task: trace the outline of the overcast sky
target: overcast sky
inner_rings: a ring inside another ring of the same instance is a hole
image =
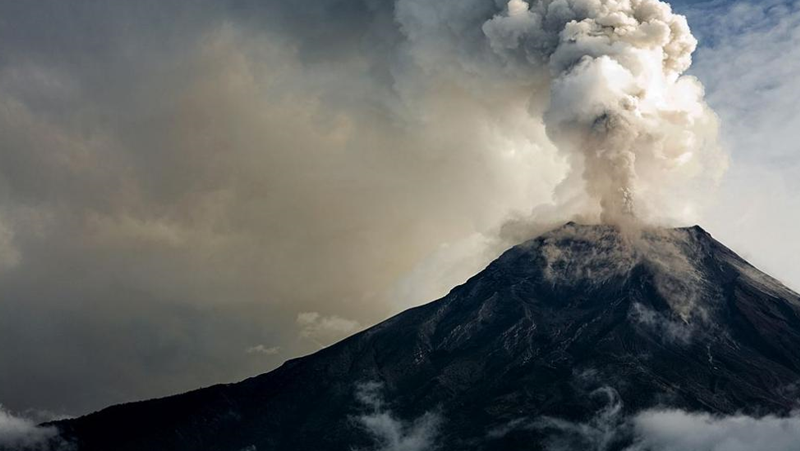
[[[417,20],[418,31],[398,26],[389,0],[255,1],[0,1],[0,403],[12,410],[80,414],[115,403],[170,394],[219,382],[234,381],[272,369],[289,358],[311,352],[408,307],[430,301],[481,268],[505,247],[533,232],[516,233],[509,221],[550,206],[567,165],[538,126],[519,121],[528,105],[515,86],[507,89],[460,75],[475,73],[476,60],[441,61],[449,43],[479,39],[433,7]],[[691,72],[705,84],[707,101],[720,117],[722,143],[731,163],[717,191],[704,187],[692,193],[699,208],[689,216],[750,261],[796,289],[800,288],[800,237],[796,231],[800,220],[800,2],[676,3],[700,41]],[[444,27],[437,46],[416,46],[407,36],[425,32],[428,19]],[[462,4],[483,6],[463,13],[491,18],[505,2],[477,1]],[[425,2],[406,0],[404,14],[414,16]]]

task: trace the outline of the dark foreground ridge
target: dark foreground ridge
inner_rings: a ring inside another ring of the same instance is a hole
[[[85,417],[54,423],[80,451],[136,450],[281,451],[375,449],[376,434],[364,426],[381,420],[381,413],[391,409],[391,418],[408,420],[406,431],[416,427],[421,437],[443,450],[543,450],[548,431],[535,427],[516,427],[544,416],[578,422],[592,417],[613,397],[622,400],[621,409],[631,413],[658,406],[716,413],[784,414],[795,407],[800,370],[800,297],[737,256],[699,227],[651,231],[629,237],[608,226],[583,226],[570,223],[507,251],[484,270],[440,300],[407,311],[310,356],[292,360],[272,372],[234,384],[215,386],[172,397],[111,407]]]

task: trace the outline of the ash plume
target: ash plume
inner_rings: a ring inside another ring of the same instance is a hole
[[[482,25],[491,47],[503,60],[549,81],[549,102],[542,116],[548,135],[559,149],[579,159],[587,193],[600,207],[601,221],[612,221],[633,215],[639,207],[647,209],[646,194],[674,177],[697,174],[699,164],[706,155],[719,153],[716,143],[716,117],[703,100],[703,87],[697,79],[682,74],[691,66],[691,55],[697,45],[684,16],[673,14],[668,4],[654,0],[614,0],[608,1],[548,0],[528,3],[522,0],[510,0],[505,11]]]

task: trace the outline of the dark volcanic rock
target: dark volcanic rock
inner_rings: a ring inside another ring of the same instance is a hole
[[[440,300],[407,311],[308,357],[292,360],[272,372],[235,384],[221,385],[167,398],[111,407],[92,415],[55,424],[82,450],[193,450],[226,451],[251,450],[344,450],[368,448],[373,441],[356,420],[366,409],[355,397],[359,384],[379,381],[386,404],[397,418],[412,420],[434,411],[441,421],[435,443],[443,450],[537,450],[547,432],[535,427],[512,427],[544,416],[584,422],[606,403],[603,392],[618,396],[626,413],[661,405],[717,413],[785,413],[795,407],[795,385],[800,379],[800,296],[757,270],[699,228],[652,230],[628,236],[610,227],[569,224],[509,250],[484,270]]]

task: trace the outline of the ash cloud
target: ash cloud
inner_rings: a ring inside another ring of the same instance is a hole
[[[15,408],[38,407],[85,413],[109,404],[163,395],[257,374],[279,365],[281,357],[309,352],[340,338],[345,332],[327,317],[369,325],[403,308],[433,299],[474,272],[508,245],[507,237],[528,238],[531,214],[538,225],[576,216],[594,222],[632,212],[647,221],[687,216],[706,195],[690,187],[707,182],[724,165],[714,141],[715,126],[697,81],[683,74],[694,44],[682,18],[660,2],[425,0],[318,2],[111,1],[105,2],[5,2],[0,5],[0,107],[0,313],[0,361],[12,363],[0,375],[0,399]],[[258,342],[283,351],[256,359],[245,351]],[[320,321],[297,322],[303,312],[317,312]],[[585,96],[586,103],[570,95],[573,88]]]
[[[549,102],[542,115],[548,135],[561,151],[573,152],[581,156],[587,194],[599,202],[602,221],[615,221],[634,214],[638,203],[644,200],[641,176],[646,172],[656,191],[685,165],[698,165],[708,154],[719,157],[716,145],[716,118],[703,100],[703,88],[695,78],[681,75],[689,68],[696,43],[683,16],[673,14],[668,4],[659,1],[613,2],[531,2],[511,0],[504,11],[483,26],[494,50],[515,64],[531,71],[545,71],[549,77]]]

